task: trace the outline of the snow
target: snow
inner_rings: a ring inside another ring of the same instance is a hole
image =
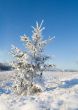
[[[48,71],[50,72],[44,72],[43,76],[44,80],[44,84],[45,90],[42,92],[34,95],[22,96],[17,96],[13,94],[1,94],[0,99],[0,110],[78,110],[78,73],[76,72],[54,72]],[[11,74],[12,73],[8,73],[9,75],[8,74],[8,78],[9,80],[9,78]],[[5,77],[7,78],[6,76],[7,73],[5,71]],[[2,78],[2,73],[0,73],[1,77]],[[2,79],[4,80],[5,80],[5,78]],[[7,80],[6,78],[6,80],[7,82]]]

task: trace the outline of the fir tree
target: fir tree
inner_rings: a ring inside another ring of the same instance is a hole
[[[11,53],[14,57],[15,59],[12,63],[12,65],[15,69],[14,80],[13,91],[14,89],[15,93],[22,94],[27,94],[31,92],[29,91],[33,91],[32,88],[35,87],[35,92],[40,91],[41,91],[38,87],[34,86],[34,78],[37,77],[42,76],[43,72],[46,68],[46,63],[45,63],[50,57],[46,55],[44,55],[44,47],[55,37],[50,38],[52,37],[49,37],[48,40],[44,40],[42,37],[42,31],[46,28],[42,27],[43,20],[39,26],[38,22],[36,23],[36,27],[32,27],[33,29],[32,34],[33,32],[32,36],[32,40],[30,40],[30,38],[26,35],[21,36],[21,40],[24,44],[26,49],[26,51],[23,51],[13,45],[12,46]]]

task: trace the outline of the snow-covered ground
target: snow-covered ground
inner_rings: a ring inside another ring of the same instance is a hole
[[[45,89],[44,88],[44,92],[36,94],[37,95],[29,96],[16,96],[12,94],[1,94],[0,99],[0,110],[78,110],[78,73],[76,72],[54,72],[48,71],[50,72],[44,72],[43,77],[44,81],[44,85],[43,85]],[[14,74],[10,72],[8,73],[4,72],[0,72],[0,81],[9,81],[10,78],[11,80],[11,75]]]

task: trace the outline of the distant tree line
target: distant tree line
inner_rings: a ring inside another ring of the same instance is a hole
[[[12,67],[7,64],[0,63],[0,71],[8,71],[12,69]]]

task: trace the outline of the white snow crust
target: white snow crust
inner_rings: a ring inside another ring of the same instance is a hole
[[[54,72],[48,71],[50,72],[44,72],[43,76],[44,80],[44,86],[45,88],[43,92],[33,95],[25,96],[17,96],[13,94],[2,94],[0,97],[0,110],[78,110],[78,73],[76,72]],[[1,77],[2,79],[2,73],[0,73]],[[10,75],[12,74],[10,73],[9,73]],[[6,74],[5,75],[6,77]]]

